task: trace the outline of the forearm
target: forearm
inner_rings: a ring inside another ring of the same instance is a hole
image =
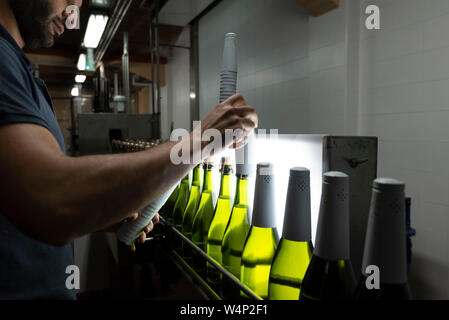
[[[61,206],[73,220],[74,225],[80,226],[79,232],[84,233],[97,230],[118,222],[141,209],[155,199],[183,177],[194,165],[174,165],[170,159],[170,151],[175,142],[171,142],[143,152],[127,154],[80,157],[71,159],[70,164],[63,172],[67,177],[56,198],[62,200]],[[69,196],[63,197],[67,190]]]
[[[4,152],[0,155],[3,165],[0,176],[1,197],[0,212],[10,219],[20,229],[36,239],[53,244],[60,245],[67,243],[80,236],[112,225],[121,221],[143,208],[178,181],[193,168],[194,164],[186,164],[174,165],[170,158],[171,151],[176,142],[169,142],[146,151],[136,153],[90,156],[74,158],[66,157],[50,139],[49,144],[30,145],[26,148],[11,141],[3,141],[3,145],[8,145],[14,158]],[[40,128],[36,128],[35,136],[42,134],[42,140],[49,135]]]
[[[198,163],[202,160],[209,142],[201,140],[202,134],[211,128],[223,138],[226,130],[240,130],[248,136],[257,125],[257,116],[252,108],[246,105],[241,95],[235,95],[216,107],[203,121],[180,145],[187,148],[180,148],[174,141],[140,153],[69,158],[62,151],[56,140],[49,131],[40,126],[31,124],[16,124],[0,127],[0,212],[22,231],[39,240],[57,245],[64,244],[84,234],[104,228],[119,222],[148,204],[178,181]],[[183,150],[182,159],[189,158],[188,164],[175,165],[171,158],[172,150]],[[218,152],[232,145],[238,145],[238,141],[229,141],[225,140],[213,151]],[[196,132],[200,140],[198,149],[194,147],[192,138],[197,136]]]
[[[61,163],[64,178],[55,190],[54,199],[49,202],[55,203],[60,223],[65,224],[70,221],[71,228],[69,237],[74,238],[84,234],[104,228],[121,221],[144,207],[159,196],[177,182],[191,170],[194,166],[184,164],[174,165],[170,159],[170,152],[175,142],[170,142],[149,150],[137,153],[112,155],[91,156],[69,159],[68,163]]]

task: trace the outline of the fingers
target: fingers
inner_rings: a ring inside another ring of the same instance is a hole
[[[240,140],[234,141],[233,145],[230,147],[237,150],[245,146],[246,145],[248,141],[248,137],[244,137],[246,138]]]
[[[258,127],[259,123],[258,115],[253,107],[247,105],[245,100],[241,94],[235,94],[220,104],[203,120],[200,128],[202,140],[202,147],[206,148],[204,153],[208,156],[216,149],[207,149],[211,143],[218,136],[214,130],[213,134],[207,130],[212,129],[218,130],[221,135],[223,148],[240,148],[245,145],[245,137],[250,135],[254,129]]]
[[[143,229],[145,230],[143,230],[145,234],[151,232],[153,230],[154,226],[153,221],[150,221],[148,225]]]
[[[236,94],[230,97],[221,104],[226,105],[230,105],[234,107],[238,107],[246,105],[246,102],[242,95],[239,93]]]
[[[129,247],[131,252],[135,252],[136,250],[136,243],[144,244],[143,243],[145,242],[146,238],[146,234],[143,230],[139,235],[137,239]]]
[[[258,123],[258,116],[254,108],[250,106],[246,106],[245,104],[245,106],[234,108],[230,112],[241,117],[251,119],[256,125],[257,127]]]
[[[236,117],[229,126],[229,130],[234,130],[234,134],[236,138],[236,140],[240,140],[244,138],[250,134],[256,127],[256,123],[252,120],[248,118]]]
[[[133,213],[128,219],[131,221],[136,220],[138,218],[139,214],[140,213]]]
[[[154,229],[154,224],[158,223],[160,220],[159,214],[157,213],[154,217],[149,223],[142,231],[139,236],[136,242],[142,244],[145,242],[146,238],[146,234],[150,232]],[[136,246],[134,243],[130,246],[130,250],[133,252],[137,251],[136,250]]]
[[[139,238],[139,242],[142,244],[145,242],[146,238],[146,233],[144,232],[143,231]]]
[[[251,133],[258,125],[258,120],[257,118],[249,117],[244,117],[246,118],[242,118],[241,121],[240,126],[241,124],[241,129],[245,131],[245,133]]]
[[[250,131],[258,127],[258,116],[254,108],[248,106],[244,106],[238,108],[228,107],[225,113],[225,115],[230,123],[228,125],[228,129],[233,129],[236,124],[242,124],[246,125],[240,129],[248,129],[244,131]]]
[[[256,112],[254,108],[246,105],[246,101],[245,100],[241,94],[236,94],[224,102],[222,103],[226,106],[232,107],[231,108],[228,112],[235,114],[242,117],[247,117],[251,119],[256,125],[257,128],[258,124],[258,117]]]

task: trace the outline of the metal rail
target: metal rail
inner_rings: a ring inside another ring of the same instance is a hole
[[[231,273],[225,269],[218,263],[214,259],[210,257],[202,250],[169,223],[160,216],[160,221],[166,225],[170,227],[174,234],[176,234],[184,243],[188,245],[212,265],[224,276],[243,291],[250,299],[257,300],[264,300],[260,297],[250,289],[243,284]]]
[[[155,72],[154,67],[155,69],[154,48],[153,32],[154,33],[153,27],[153,23],[154,22],[150,21],[149,35],[150,43],[150,49],[151,69],[151,101],[151,114],[155,114],[155,80]]]
[[[128,48],[129,44],[128,35],[128,31],[123,32],[123,45],[122,66],[123,88],[123,93],[126,98],[126,107],[125,111],[128,115],[129,114],[133,113],[131,109],[130,83],[129,66],[129,52]]]
[[[172,256],[175,261],[179,266],[181,268],[185,270],[187,270],[188,275],[190,276],[197,286],[198,285],[203,291],[203,293],[211,299],[216,300],[223,300],[209,285],[177,252],[173,251]]]
[[[115,35],[117,31],[128,11],[133,1],[134,0],[117,0],[113,13],[107,25],[104,33],[101,39],[98,47],[95,53],[95,64],[101,61]]]
[[[160,45],[159,30],[159,11],[160,9],[159,4],[159,0],[156,0],[157,4],[155,16],[155,30],[154,34],[155,40],[155,45],[156,61],[157,67],[156,71],[157,83],[157,114],[161,114],[161,98],[160,94],[161,86],[160,63],[160,48],[159,43]]]

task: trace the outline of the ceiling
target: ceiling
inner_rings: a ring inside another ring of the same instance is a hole
[[[25,52],[33,57],[39,54],[39,76],[49,85],[72,86],[74,77],[77,72],[76,65],[79,55],[82,51],[81,45],[87,25],[88,18],[92,9],[85,0],[81,12],[80,30],[68,30],[58,39],[52,48],[32,50],[25,48]],[[102,60],[107,67],[109,62],[120,60],[123,52],[123,32],[128,29],[129,35],[129,48],[130,62],[151,62],[149,41],[150,9],[156,0],[133,0],[131,5]],[[193,9],[188,9],[184,4],[180,8],[183,13],[181,19],[163,19],[174,24],[160,22],[159,29],[160,45],[174,45],[183,29],[200,11],[204,7],[209,5],[213,0],[170,0],[166,3],[168,10],[164,7],[166,15],[170,16],[176,13],[176,8],[183,3],[192,1]],[[165,65],[167,61],[166,50],[162,50],[160,62]],[[52,63],[56,58],[63,58],[64,62]],[[108,12],[111,17],[113,6]]]
[[[208,7],[213,4],[214,0],[170,0],[164,6],[161,10],[159,16],[159,20],[161,24],[166,24],[171,25],[182,26],[182,27],[190,23],[192,19],[196,17],[204,11]]]

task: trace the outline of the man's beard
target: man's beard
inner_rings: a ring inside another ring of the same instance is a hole
[[[48,48],[53,46],[56,35],[52,35],[52,22],[55,18],[51,16],[53,12],[49,0],[8,0],[12,9],[18,25],[21,34],[27,47],[31,49],[42,48]]]

